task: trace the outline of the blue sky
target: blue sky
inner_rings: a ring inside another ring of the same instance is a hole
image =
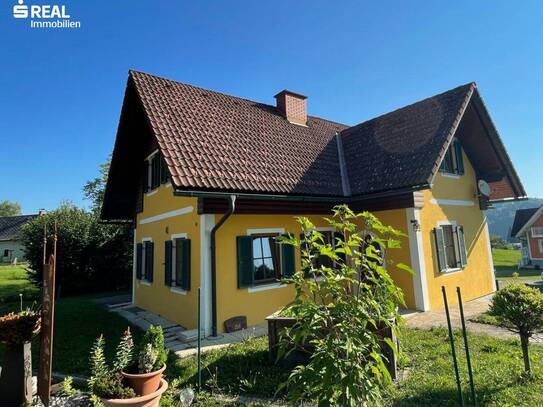
[[[530,196],[543,197],[541,167],[543,148],[543,4],[539,1],[421,1],[415,2],[243,1],[149,1],[26,0],[25,4],[65,4],[72,19],[81,21],[81,29],[31,29],[28,20],[15,20],[12,15],[13,2],[4,0],[0,9],[0,134],[2,142],[0,172],[3,176],[0,198],[21,202],[25,213],[35,212],[40,208],[54,209],[64,198],[83,205],[81,189],[85,181],[96,176],[98,167],[112,151],[128,70],[132,68],[270,104],[276,91],[286,88],[308,95],[308,113],[349,124],[353,124],[470,81],[476,81],[497,127]]]

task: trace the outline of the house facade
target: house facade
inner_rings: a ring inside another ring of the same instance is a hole
[[[511,232],[511,236],[520,239],[522,255],[519,266],[526,267],[543,268],[543,205],[538,208],[534,208],[517,210]]]
[[[130,222],[134,228],[134,260],[133,303],[190,329],[197,327],[198,287],[201,291],[201,316],[206,336],[225,331],[224,321],[240,316],[246,317],[248,326],[257,324],[293,299],[294,289],[279,280],[301,268],[300,251],[274,243],[277,235],[301,233],[295,217],[307,215],[333,245],[335,233],[322,218],[329,215],[334,205],[346,203],[355,211],[369,210],[385,223],[403,232],[402,249],[384,256],[389,261],[411,265],[414,275],[389,267],[389,273],[403,290],[407,307],[424,311],[442,308],[441,287],[461,287],[466,301],[494,292],[495,283],[487,224],[483,210],[492,202],[525,197],[525,192],[473,82],[351,127],[307,115],[307,97],[286,90],[276,95],[276,105],[261,104],[138,72],[130,71],[102,211],[104,222]],[[485,180],[490,192],[480,193],[480,181]]]
[[[20,233],[21,229],[25,224],[39,215],[20,215],[18,216],[8,216],[0,217],[0,263],[11,263],[15,261],[20,261],[24,260],[24,246],[20,240]]]

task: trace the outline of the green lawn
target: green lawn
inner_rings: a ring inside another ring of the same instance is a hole
[[[88,371],[88,357],[91,346],[96,337],[103,333],[106,339],[106,351],[109,356],[113,356],[115,347],[119,338],[128,325],[127,321],[118,315],[110,312],[93,302],[94,296],[83,296],[81,297],[61,298],[56,303],[53,370],[62,373],[87,375]],[[24,267],[0,266],[0,315],[19,309],[19,292],[24,293],[24,300],[38,299],[39,289],[33,286],[29,281]],[[33,352],[34,366],[37,367],[37,358],[39,351],[39,345],[36,341],[33,345]],[[137,340],[141,333],[138,328],[131,326],[132,331]],[[0,362],[3,352],[2,346],[0,343]],[[29,304],[30,300],[24,303]]]
[[[19,294],[23,294],[23,299],[28,301],[35,299],[39,296],[39,289],[30,283],[26,270],[24,265],[13,266],[9,265],[2,265],[0,268],[0,313],[2,313],[4,305],[11,302],[19,302]]]
[[[518,269],[517,265],[521,257],[521,252],[518,250],[492,249],[493,257],[496,274],[496,278],[499,280],[504,280],[511,279],[513,273],[518,272],[520,280],[527,280],[532,281],[539,278],[541,274],[541,270],[522,269]]]

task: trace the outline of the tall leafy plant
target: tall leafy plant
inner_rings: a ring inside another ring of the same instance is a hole
[[[377,405],[382,401],[384,388],[392,380],[387,369],[383,341],[379,331],[385,328],[396,329],[396,322],[400,317],[396,308],[403,303],[403,293],[395,284],[388,271],[393,268],[410,271],[409,267],[401,264],[384,264],[384,252],[399,248],[402,235],[399,231],[385,225],[369,212],[355,213],[343,205],[334,208],[332,217],[326,219],[327,223],[343,236],[331,244],[307,217],[297,218],[303,231],[302,240],[292,237],[280,239],[282,244],[290,244],[301,248],[302,258],[302,268],[285,281],[294,285],[296,294],[294,301],[283,310],[283,315],[294,317],[296,323],[283,331],[279,352],[280,358],[296,350],[304,349],[310,353],[308,362],[295,368],[285,384],[293,401],[309,399],[318,401],[319,406],[339,405],[344,406]],[[384,340],[388,345],[395,350],[391,340]]]

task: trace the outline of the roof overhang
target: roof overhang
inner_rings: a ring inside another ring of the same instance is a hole
[[[527,199],[527,194],[506,150],[501,138],[475,85],[473,91],[467,98],[463,107],[459,113],[456,126],[452,129],[442,150],[431,179],[432,184],[446,152],[454,138],[458,139],[476,171],[477,178],[484,180],[490,185],[492,191],[489,202],[494,203]]]
[[[515,236],[516,237],[518,238],[528,231],[528,227],[529,229],[533,223],[535,223],[539,217],[543,216],[543,204],[532,216],[520,229]]]

